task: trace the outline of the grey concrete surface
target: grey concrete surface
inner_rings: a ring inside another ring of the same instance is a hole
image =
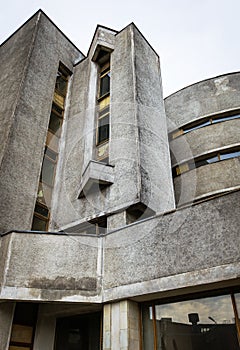
[[[103,236],[70,236],[61,235],[12,233],[2,237],[2,243],[1,250],[7,250],[7,265],[3,267],[0,298],[5,299],[74,302],[93,302],[97,303],[148,294],[168,290],[199,285],[205,285],[215,282],[225,283],[229,280],[239,278],[239,212],[239,190],[230,194],[149,219],[123,228]]]
[[[184,161],[221,148],[234,146],[240,143],[239,131],[240,125],[240,119],[236,119],[210,125],[190,132],[175,139],[170,142],[170,148],[172,153],[177,161],[177,165],[178,164]]]
[[[237,73],[227,74],[202,81],[182,89],[166,98],[164,100],[169,132],[190,122],[198,119],[206,115],[213,114],[226,110],[240,107],[240,74],[238,71]]]
[[[8,70],[6,66],[6,73],[13,77],[12,69],[20,64],[20,73],[17,73],[17,83],[13,84],[14,90],[9,106],[12,114],[7,113],[8,121],[8,132],[1,165],[0,180],[1,201],[0,212],[1,232],[13,229],[30,229],[41,167],[48,123],[58,67],[61,60],[71,71],[75,60],[83,56],[69,41],[49,20],[42,12],[38,12],[28,24],[21,29],[17,36],[13,36],[1,48],[4,57],[5,45],[9,56],[8,45],[14,46],[16,54],[12,58]],[[23,51],[23,41],[26,42],[26,47]],[[8,86],[2,91],[9,91]]]
[[[189,195],[187,198],[187,192],[183,194],[183,187],[191,187],[192,185],[193,177],[195,177],[196,184],[195,185],[195,192],[192,200],[205,197],[210,195],[219,194],[223,193],[230,190],[236,189],[240,187],[240,165],[239,158],[235,158],[231,159],[225,160],[215,163],[209,164],[187,172],[175,178],[174,181],[176,197],[177,203],[181,196],[181,204],[185,203],[189,201]]]

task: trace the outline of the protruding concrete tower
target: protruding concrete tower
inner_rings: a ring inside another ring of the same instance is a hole
[[[163,102],[159,57],[134,25],[130,25],[118,33],[112,30],[98,26],[87,57],[75,67],[72,88],[72,94],[70,110],[66,128],[66,144],[63,157],[65,160],[63,182],[59,184],[58,197],[54,214],[54,220],[60,228],[70,232],[83,231],[82,223],[88,221],[109,229],[108,230],[125,225],[158,212],[164,212],[175,208],[167,130],[166,118]]]

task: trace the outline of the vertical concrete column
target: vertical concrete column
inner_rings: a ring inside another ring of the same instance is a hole
[[[126,300],[116,303],[104,305],[104,309],[103,332],[103,350],[136,350],[140,349],[140,336],[139,311],[138,304],[131,301]]]
[[[107,218],[107,230],[108,232],[115,229],[122,227],[126,225],[126,212],[125,210],[118,213],[116,213],[108,217]]]
[[[54,348],[55,331],[56,323],[56,317],[49,314],[45,312],[45,305],[40,305],[39,308],[38,318],[36,328],[35,334],[34,345],[33,350],[53,350]]]
[[[1,303],[0,304],[0,349],[3,350],[8,350],[11,333],[12,324],[14,313],[15,307],[15,303],[5,302]]]

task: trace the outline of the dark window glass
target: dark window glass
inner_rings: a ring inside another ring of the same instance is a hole
[[[69,317],[60,319],[57,320],[56,328],[55,345],[54,350],[75,350],[100,349],[100,332],[101,314],[99,313],[85,315]]]
[[[40,205],[36,204],[35,208],[35,212],[41,215],[46,217],[47,219],[49,211],[48,208],[45,207]]]
[[[109,72],[105,74],[105,75],[100,78],[100,93],[99,97],[101,97],[110,92],[110,70]]]
[[[55,163],[54,163],[46,157],[45,156],[43,162],[42,167],[41,178],[40,180],[45,183],[51,186],[53,185],[54,174],[55,168]]]
[[[99,118],[98,135],[98,144],[108,139],[109,137],[109,117],[107,114],[107,116],[100,119]]]
[[[61,118],[63,115],[63,109],[54,103],[52,105],[52,111],[56,113],[55,114],[59,115]]]
[[[62,118],[57,115],[52,111],[50,117],[49,124],[49,128],[52,133],[59,137],[61,132],[61,130]]]
[[[210,157],[202,160],[196,161],[196,167],[201,167],[199,166],[210,164],[218,161],[219,160],[217,155]]]
[[[34,215],[33,219],[32,230],[41,231],[47,231],[47,221]]]
[[[66,95],[67,87],[67,81],[66,79],[61,72],[58,72],[57,76],[56,83],[55,87],[58,92],[64,96]]]

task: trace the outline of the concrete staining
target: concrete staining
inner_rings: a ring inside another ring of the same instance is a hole
[[[39,311],[35,326],[34,350],[53,350],[57,318],[83,315],[101,311],[103,315],[103,350],[141,350],[141,315],[139,303],[147,301],[188,298],[195,295],[239,290],[240,272],[239,199],[240,179],[239,172],[240,72],[229,74],[196,83],[177,92],[164,100],[162,96],[161,75],[159,57],[133,23],[119,32],[101,26],[97,27],[87,57],[76,48],[42,11],[38,12],[0,47],[2,69],[0,79],[0,119],[2,127],[0,131],[0,189],[1,193],[0,220],[1,237],[0,242],[0,349],[8,350],[11,336],[11,328],[14,323],[15,308],[24,302],[39,303]],[[46,141],[59,62],[69,71],[68,89],[51,201],[48,205],[50,219],[48,232],[30,231],[32,222]],[[109,152],[106,164],[96,159],[96,141],[99,128],[96,122],[99,111],[99,67],[106,51],[110,58],[110,85]],[[205,159],[196,169],[187,165]],[[211,156],[218,154],[218,159],[211,163]],[[220,153],[226,156],[220,160]]]
[[[6,247],[9,253],[8,263],[2,288],[1,297],[7,299],[40,300],[52,301],[57,300],[82,302],[93,301],[104,302],[130,296],[145,298],[142,294],[143,286],[150,293],[156,293],[156,284],[158,284],[158,293],[165,292],[168,288],[167,277],[172,276],[169,282],[169,290],[173,289],[172,280],[184,287],[193,288],[207,283],[239,278],[239,264],[240,254],[238,245],[239,239],[239,193],[235,192],[206,202],[179,210],[134,224],[100,237],[89,237],[57,236],[35,235],[11,233],[3,237],[2,250]],[[101,262],[101,276],[96,275],[98,256],[103,254],[104,258]],[[229,274],[223,277],[223,268],[229,270]],[[50,251],[46,248],[46,244],[55,248]],[[21,255],[23,250],[26,254],[26,262]],[[31,265],[27,265],[27,261],[32,261]],[[18,271],[24,265],[24,271]],[[96,247],[102,246],[101,251]],[[12,244],[8,244],[10,237]],[[198,282],[194,279],[198,275]],[[213,276],[211,270],[214,266]],[[100,246],[99,241],[104,241]]]

